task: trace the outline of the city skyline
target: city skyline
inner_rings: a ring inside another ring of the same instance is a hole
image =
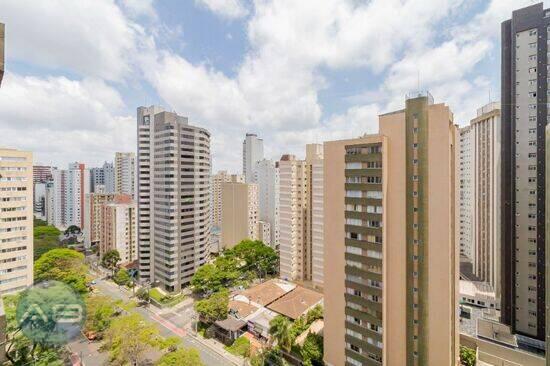
[[[271,138],[265,145],[265,158],[277,160],[286,152],[302,158],[302,143],[320,143],[328,138],[352,138],[364,133],[375,133],[378,114],[403,107],[403,94],[419,87],[430,90],[436,98],[447,101],[456,113],[455,122],[464,126],[473,118],[480,103],[499,99],[499,25],[516,8],[529,5],[531,1],[446,1],[435,7],[428,1],[405,1],[400,11],[390,12],[395,2],[381,1],[355,5],[350,1],[303,2],[292,9],[303,22],[293,21],[283,27],[289,7],[283,2],[223,1],[199,0],[178,4],[156,1],[105,1],[89,3],[68,1],[65,6],[45,8],[40,3],[31,9],[11,0],[0,4],[1,21],[6,23],[6,73],[0,95],[0,108],[5,111],[0,120],[0,133],[17,147],[35,152],[35,160],[48,165],[63,166],[73,160],[83,161],[90,166],[97,166],[117,151],[136,151],[133,123],[137,105],[161,105],[212,131],[213,142],[213,170],[239,171],[240,153],[232,147],[248,132]],[[63,136],[63,145],[42,144],[54,136]],[[31,23],[43,28],[45,32],[29,32],[24,26]],[[64,43],[76,45],[70,54],[56,45]],[[400,26],[412,12],[414,21],[405,29]],[[75,23],[56,21],[62,16],[69,16]],[[97,32],[84,32],[90,26],[97,27]],[[66,42],[54,42],[59,37],[68,37]],[[26,136],[28,128],[39,133]],[[382,42],[371,34],[383,34]],[[371,19],[390,19],[380,24]],[[302,28],[306,23],[316,31]],[[360,27],[368,19],[369,27]]]

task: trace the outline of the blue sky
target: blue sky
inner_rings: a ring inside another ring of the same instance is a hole
[[[492,99],[498,101],[500,76],[499,45],[500,22],[511,16],[511,10],[534,3],[529,0],[182,0],[39,0],[35,1],[3,0],[0,4],[0,20],[6,24],[6,72],[0,93],[0,145],[34,151],[36,162],[65,166],[68,162],[78,160],[93,166],[113,158],[115,151],[135,151],[135,110],[137,106],[156,104],[190,117],[191,122],[211,130],[214,169],[241,170],[241,140],[246,132],[255,132],[264,138],[267,157],[276,159],[285,153],[304,154],[306,143],[352,137],[377,130],[377,114],[403,107],[405,94],[418,88],[431,90],[437,102],[446,102],[455,113],[455,123],[463,125],[475,116],[476,109]]]

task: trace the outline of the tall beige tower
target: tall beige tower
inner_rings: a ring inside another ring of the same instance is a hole
[[[135,196],[135,178],[136,174],[135,153],[131,152],[116,152],[115,155],[114,167],[115,185],[115,191],[116,193],[129,195],[133,197]]]
[[[101,208],[102,212],[101,218],[102,222],[101,226],[99,252],[101,256],[109,250],[116,250],[119,252],[122,264],[129,263],[137,260],[137,253],[136,204],[129,195],[116,195],[113,201],[103,204]]]
[[[321,288],[323,279],[323,201],[323,150],[321,144],[308,144],[306,148],[306,160],[298,160],[292,155],[284,155],[279,162],[280,189],[279,198],[279,230],[280,274],[282,278],[300,281],[312,281]]]
[[[324,211],[325,275],[324,281],[325,301],[325,360],[328,365],[402,365],[453,366],[458,364],[458,321],[456,307],[458,292],[458,255],[455,243],[455,146],[456,130],[450,110],[443,104],[434,104],[429,93],[407,99],[405,109],[380,116],[379,134],[351,140],[327,142],[324,148]]]
[[[499,103],[491,103],[478,109],[476,118],[471,121],[468,127],[469,134],[460,136],[459,146],[468,146],[468,153],[460,155],[459,177],[460,195],[459,200],[460,214],[459,241],[468,229],[471,241],[470,259],[473,265],[473,272],[478,279],[488,283],[498,298],[500,291],[500,278],[501,226],[500,222],[501,182],[501,140],[500,107]],[[468,194],[464,194],[467,190]]]
[[[211,227],[210,206],[210,177],[211,173],[210,142],[210,133],[205,129],[191,125],[187,118],[172,112],[165,112],[159,107],[138,107],[137,114],[138,154],[138,248],[140,279],[144,281],[156,282],[167,291],[179,291],[188,285],[197,268],[206,263],[210,253],[210,231]]]
[[[22,290],[33,284],[33,164],[32,153],[28,152],[4,148],[0,148],[0,288],[0,296]]]
[[[230,182],[225,182],[221,184],[222,190],[222,216],[221,249],[230,249],[244,239],[249,239],[254,240],[258,239],[258,188],[256,184],[252,184],[240,182],[240,176],[233,176]]]
[[[222,184],[228,182],[239,182],[244,183],[245,179],[243,175],[231,174],[226,171],[219,171],[217,174],[213,175],[211,179],[212,221],[212,226],[217,228],[221,228],[222,224]]]

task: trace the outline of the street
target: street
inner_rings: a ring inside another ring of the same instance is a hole
[[[231,366],[243,364],[243,360],[229,354],[217,345],[208,340],[199,340],[192,335],[190,330],[192,319],[194,313],[192,301],[188,303],[178,307],[174,311],[169,309],[165,310],[156,309],[151,304],[148,308],[140,307],[136,307],[135,311],[149,321],[161,325],[158,327],[162,336],[167,337],[175,336],[181,339],[183,347],[192,347],[199,351],[203,363],[207,366]],[[120,290],[116,284],[97,278],[95,287],[103,294],[116,300],[130,301],[129,293],[124,290]]]

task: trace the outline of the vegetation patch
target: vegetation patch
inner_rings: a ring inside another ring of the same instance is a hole
[[[249,357],[250,355],[250,346],[251,346],[250,342],[247,337],[241,336],[234,341],[232,345],[224,347],[230,353],[234,355],[245,357]]]

